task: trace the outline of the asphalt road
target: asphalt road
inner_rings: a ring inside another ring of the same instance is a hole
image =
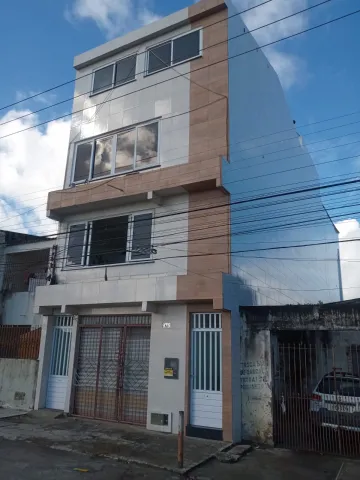
[[[96,458],[92,459],[87,456],[69,452],[56,450],[24,441],[18,441],[0,440],[0,479],[9,480],[71,480],[75,479],[94,480],[178,480],[179,477],[168,472],[102,459]],[[75,471],[76,468],[89,470],[86,472]]]
[[[42,444],[37,444],[29,441],[0,439],[0,480],[71,480],[75,479],[98,480],[180,480],[178,475],[161,470],[99,458],[91,458],[87,455],[54,449]],[[360,476],[360,461],[347,459],[339,457],[323,456],[278,449],[260,449],[252,451],[236,464],[223,464],[214,460],[209,462],[190,473],[189,478],[205,480],[233,479],[254,480],[358,480]],[[83,472],[74,470],[78,468],[88,470]]]

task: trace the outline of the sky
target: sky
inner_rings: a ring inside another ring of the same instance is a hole
[[[360,81],[360,63],[357,58],[360,41],[360,13],[263,49],[281,79],[289,107],[298,129],[309,149],[317,166],[320,178],[325,183],[357,176],[360,169],[360,103],[358,92]],[[3,3],[0,21],[0,34],[2,74],[0,78],[0,108],[73,79],[73,57],[106,41],[192,4],[191,0],[33,0],[19,0]],[[62,187],[69,131],[69,116],[34,128],[29,128],[71,112],[71,101],[64,101],[73,95],[73,84],[71,83],[28,101],[0,110],[0,156],[0,228],[37,233],[56,232],[54,224],[46,218],[46,192]],[[255,36],[260,46],[356,10],[360,5],[353,0],[331,0],[322,5],[256,32]],[[324,197],[324,201],[343,238],[360,238],[360,205],[357,199],[357,190]],[[256,8],[242,16],[250,30],[321,2],[323,0],[273,0],[264,6]],[[341,244],[344,271],[353,273],[357,263],[344,260],[360,258],[360,242]],[[356,284],[356,276],[347,272],[344,284],[346,297],[360,296],[360,288],[352,289]],[[232,0],[242,10],[258,4],[264,0]],[[65,103],[36,114],[38,110],[60,101]],[[24,129],[29,129],[21,133],[14,133]],[[342,116],[330,121],[324,120]]]

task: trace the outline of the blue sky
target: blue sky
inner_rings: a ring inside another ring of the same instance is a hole
[[[0,27],[2,73],[0,80],[0,107],[73,78],[72,60],[74,56],[126,31],[190,5],[192,0],[31,0],[3,3]],[[337,127],[327,132],[311,134],[304,137],[307,143],[330,139],[324,143],[309,144],[309,150],[321,149],[345,143],[353,144],[316,153],[312,156],[316,162],[325,162],[360,154],[360,123],[339,127],[350,122],[360,122],[360,114],[308,127],[299,126],[360,110],[358,91],[360,83],[360,63],[357,56],[360,43],[360,13],[264,50],[280,75],[291,112],[302,134],[309,134],[326,128]],[[36,216],[41,217],[40,224],[49,227],[44,218],[47,189],[61,186],[67,144],[68,121],[36,129],[30,134],[14,135],[9,142],[0,141],[0,226],[4,226],[10,210],[15,219],[7,223],[9,229],[26,227],[32,231]],[[353,0],[332,0],[325,5],[259,32],[256,38],[262,44],[355,10],[360,6]],[[250,28],[263,24],[315,4],[321,0],[273,0],[269,5],[255,9],[244,18]],[[73,90],[73,83],[48,95],[0,112],[0,123],[58,101],[71,97]],[[70,102],[37,115],[0,127],[0,136],[71,111]],[[318,167],[321,178],[359,172],[360,158],[337,161]],[[349,196],[324,198],[328,207],[346,203],[357,203],[357,192]],[[346,210],[330,210],[335,222],[341,218],[335,215],[347,213],[352,219],[360,218],[360,207],[350,207]],[[261,0],[234,0],[241,9],[261,2]],[[331,138],[354,132],[352,135],[335,140]]]

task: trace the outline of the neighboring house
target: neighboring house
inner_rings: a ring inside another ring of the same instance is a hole
[[[317,239],[337,240],[337,234],[316,190],[310,198],[298,195],[295,208],[288,197],[240,205],[239,200],[302,185],[318,185],[315,167],[294,128],[278,78],[230,2],[218,0],[205,0],[75,57],[76,81],[68,159],[63,190],[49,193],[48,216],[60,222],[54,284],[36,288],[35,310],[44,316],[36,404],[36,408],[59,408],[77,415],[145,425],[150,429],[177,432],[178,412],[184,410],[188,434],[236,441],[241,438],[240,375],[240,326],[239,305],[302,303],[315,296],[315,301],[339,298],[337,271],[337,245],[280,251],[290,261],[243,258],[242,250]],[[300,170],[274,175],[274,173],[296,167]],[[313,262],[319,256],[335,261]],[[296,159],[289,161],[289,150]],[[319,227],[313,221],[320,217]]]
[[[50,254],[55,241],[43,236],[38,236],[2,230],[0,230],[0,325],[28,325],[35,326],[41,323],[41,315],[34,313],[34,307],[35,291],[37,286],[43,286],[51,282],[46,279],[51,277],[49,269]]]
[[[312,305],[285,305],[240,307],[242,324],[241,346],[242,356],[241,368],[242,408],[242,435],[249,441],[273,444],[287,448],[317,451],[324,453],[347,455],[360,455],[358,437],[352,437],[348,432],[360,432],[360,426],[357,408],[360,380],[360,298],[347,301]],[[313,428],[315,419],[310,416],[321,408],[322,426],[330,429]],[[339,438],[347,439],[339,443]]]

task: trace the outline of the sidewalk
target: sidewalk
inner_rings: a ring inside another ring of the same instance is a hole
[[[142,428],[129,425],[82,419],[73,417],[59,416],[59,412],[46,410],[32,411],[23,416],[0,419],[0,438],[10,440],[29,441],[40,446],[86,454],[92,457],[104,457],[163,469],[175,472],[179,471],[177,467],[177,435],[153,432]],[[184,451],[184,470],[191,468],[204,461],[229,444],[225,442],[212,441],[192,438],[185,438]]]
[[[66,416],[57,418],[58,412],[42,410],[31,412],[25,415],[0,419],[0,445],[19,452],[26,445],[37,453],[41,464],[41,458],[58,458],[53,456],[58,450],[59,460],[69,458],[69,462],[93,466],[100,464],[105,468],[114,464],[113,460],[120,460],[119,469],[129,468],[134,474],[128,478],[170,479],[179,478],[178,474],[193,468],[185,478],[200,480],[238,479],[247,480],[355,480],[360,478],[360,460],[278,449],[253,449],[234,464],[222,463],[213,457],[222,458],[227,455],[219,455],[219,450],[226,449],[231,445],[222,442],[208,441],[199,439],[185,438],[184,463],[185,470],[180,473],[177,467],[177,435],[154,433],[143,428],[127,425],[88,420]],[[78,461],[74,455],[81,453]],[[20,457],[15,466],[22,462]],[[58,479],[56,475],[48,478]],[[236,450],[230,450],[230,456]]]
[[[253,450],[238,462],[233,464],[225,464],[221,463],[216,460],[212,460],[201,466],[191,473],[191,478],[199,480],[216,480],[220,479],[233,480],[324,480],[359,480],[360,476],[360,460],[353,460],[340,457],[334,457],[316,454],[300,452],[295,452],[288,450],[267,448],[269,449],[257,449]]]

